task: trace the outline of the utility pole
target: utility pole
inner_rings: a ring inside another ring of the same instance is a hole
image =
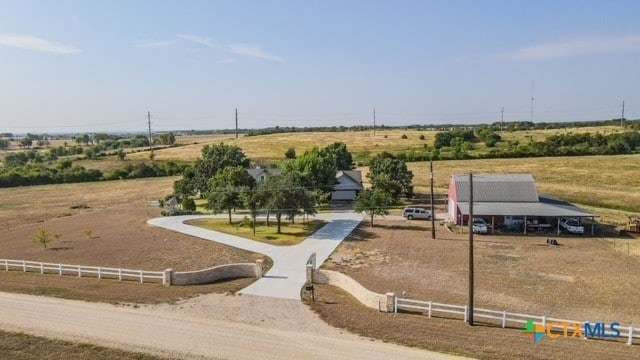
[[[504,130],[504,107],[502,107],[501,110],[501,132],[505,131]]]
[[[375,137],[376,123],[376,115],[375,108],[373,108],[373,134]]]
[[[150,119],[151,119],[150,111],[149,110],[147,115],[148,121],[148,133],[150,149],[151,153],[151,157],[153,157],[153,141],[151,131],[151,123]]]
[[[235,109],[235,137],[237,140],[238,136],[238,111],[236,107]]]
[[[474,313],[473,309],[474,305],[474,268],[473,245],[473,179],[473,175],[470,171],[469,176],[469,217],[468,221],[469,231],[469,284],[468,307],[468,324],[473,327],[474,324]]]
[[[622,129],[624,126],[624,118],[625,106],[625,102],[623,99],[622,105],[622,109],[621,124]]]
[[[534,81],[532,81],[531,84],[531,99],[530,116],[530,122],[534,123],[533,122],[533,112],[534,94]]]
[[[434,239],[436,238],[435,231],[435,219],[434,198],[434,181],[433,162],[431,158],[430,163],[430,192],[431,214],[431,238]]]

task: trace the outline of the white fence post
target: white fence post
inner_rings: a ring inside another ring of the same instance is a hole
[[[63,274],[63,268],[62,264],[58,264],[59,276],[62,276]]]
[[[502,328],[505,328],[506,327],[507,313],[506,311],[503,311],[502,326]]]
[[[9,271],[9,263],[8,259],[5,259],[5,271]]]
[[[545,327],[546,327],[546,315],[543,315],[542,318],[542,326]]]
[[[143,271],[141,269],[139,272],[140,282],[143,283],[144,281],[143,275]]]
[[[78,273],[78,277],[82,277],[82,270],[80,265],[78,265],[77,268]]]
[[[430,300],[428,303],[428,317],[431,318],[432,312],[432,303]]]
[[[468,319],[469,312],[468,305],[465,305],[464,308],[464,322],[466,323]]]
[[[119,268],[118,271],[118,277],[119,281],[122,281],[122,268]]]
[[[22,264],[23,268],[23,272],[24,272],[28,271],[26,269],[26,263],[23,259]]]
[[[43,274],[44,274],[44,266],[42,262],[40,262],[40,273]]]
[[[629,345],[629,346],[633,345],[633,327],[630,325],[628,328],[628,338],[627,345]]]
[[[398,297],[396,296],[394,296],[394,313],[397,313],[398,311]]]
[[[98,271],[97,269],[98,275],[98,279],[101,279],[101,267],[98,267]]]

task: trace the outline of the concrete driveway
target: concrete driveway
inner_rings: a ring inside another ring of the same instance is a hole
[[[165,217],[148,220],[149,224],[207,240],[213,241],[245,250],[259,253],[269,256],[274,262],[273,266],[262,278],[240,291],[240,293],[289,299],[300,299],[300,291],[306,280],[305,265],[312,253],[316,252],[316,267],[320,266],[343,240],[349,235],[362,220],[362,215],[349,211],[326,214],[318,214],[315,218],[330,222],[298,245],[288,246],[275,246],[235,236],[184,224],[185,221],[194,219],[226,217],[223,215],[196,215]]]

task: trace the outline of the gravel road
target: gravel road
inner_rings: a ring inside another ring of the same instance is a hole
[[[0,293],[0,330],[19,331],[44,336],[91,343],[128,350],[133,350],[186,359],[407,359],[452,359],[456,357],[369,340],[332,328],[324,323],[298,301],[244,295],[240,296],[208,295],[173,305],[162,305],[137,308],[16,294]]]

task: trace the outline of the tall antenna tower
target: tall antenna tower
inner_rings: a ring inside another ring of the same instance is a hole
[[[530,102],[531,100],[530,109],[530,122],[533,122],[534,101],[534,81],[532,81],[531,84],[531,95]]]

